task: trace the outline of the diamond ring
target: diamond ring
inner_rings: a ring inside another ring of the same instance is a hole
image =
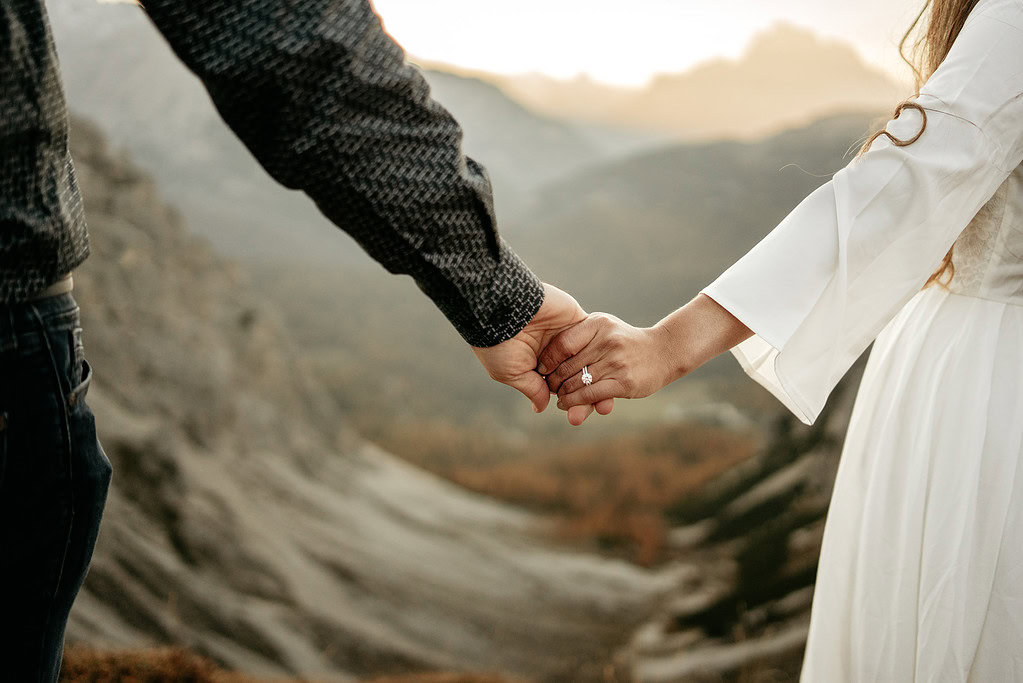
[[[582,373],[581,379],[584,385],[588,386],[592,384],[593,379],[592,375],[588,372],[588,366],[584,366]]]

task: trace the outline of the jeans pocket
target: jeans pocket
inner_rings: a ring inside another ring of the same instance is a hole
[[[67,406],[69,410],[74,411],[77,406],[83,402],[91,384],[93,374],[91,366],[87,360],[83,357],[80,362],[80,369],[76,374],[79,381],[71,390],[67,397]]]
[[[68,344],[68,387],[72,387],[72,394],[75,388],[85,380],[85,353],[82,335],[82,328],[76,325],[73,329],[69,331],[67,340]]]

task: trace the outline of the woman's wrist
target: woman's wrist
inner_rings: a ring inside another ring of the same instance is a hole
[[[676,326],[668,319],[673,316],[669,316],[646,330],[649,335],[651,343],[650,355],[658,390],[687,374],[685,368],[688,362],[676,331]]]
[[[664,361],[667,384],[690,373],[711,359],[730,349],[754,334],[751,330],[722,306],[705,294],[701,293],[688,303],[663,319],[650,329],[657,342],[660,356]]]

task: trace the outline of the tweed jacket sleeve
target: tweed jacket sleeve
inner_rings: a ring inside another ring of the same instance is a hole
[[[368,0],[144,0],[145,11],[185,64],[202,80],[222,117],[271,176],[285,186],[306,192],[328,218],[354,237],[370,255],[394,273],[410,274],[472,346],[492,346],[515,335],[535,315],[543,300],[542,284],[497,234],[490,183],[484,168],[461,152],[462,130],[450,114],[431,97],[429,87],[418,70],[408,64],[401,48],[387,35]]]

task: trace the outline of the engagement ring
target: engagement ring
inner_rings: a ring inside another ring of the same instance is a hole
[[[593,379],[591,374],[588,371],[588,366],[584,366],[581,377],[583,384],[587,386],[591,385]]]

